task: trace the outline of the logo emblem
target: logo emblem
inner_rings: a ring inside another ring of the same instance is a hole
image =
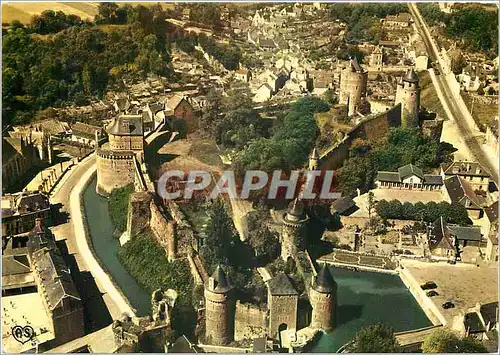
[[[22,344],[24,344],[28,342],[33,339],[35,335],[35,331],[32,327],[28,325],[23,327],[18,325],[17,325],[12,328],[12,334],[15,340]]]

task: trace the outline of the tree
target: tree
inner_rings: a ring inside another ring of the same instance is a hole
[[[460,353],[483,352],[487,352],[486,348],[476,340],[469,338],[460,339],[454,332],[446,328],[439,328],[429,335],[425,340],[422,346],[422,351],[425,353]]]
[[[358,353],[390,353],[399,352],[400,348],[393,331],[392,327],[382,324],[377,324],[362,328],[361,330],[357,332],[354,338],[353,348],[349,352]]]

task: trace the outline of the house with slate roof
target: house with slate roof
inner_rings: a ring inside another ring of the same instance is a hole
[[[399,168],[397,172],[382,171],[378,171],[375,181],[378,188],[406,189],[413,190],[440,190],[443,186],[443,179],[441,175],[431,174],[424,174],[420,168],[411,164],[409,164]]]

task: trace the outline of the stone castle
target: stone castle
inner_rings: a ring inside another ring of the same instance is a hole
[[[106,129],[109,139],[109,141],[97,149],[97,184],[96,189],[98,194],[105,196],[109,195],[113,189],[122,187],[135,182],[136,170],[144,158],[144,133],[142,115],[135,115],[121,114],[113,120],[113,121]]]
[[[237,300],[236,292],[229,278],[221,266],[217,267],[215,271],[205,284],[204,294],[205,300],[205,341],[213,345],[226,345],[235,340],[252,339],[263,337],[268,337],[274,339],[281,339],[284,331],[297,331],[308,326],[315,331],[322,330],[326,332],[334,330],[336,318],[337,285],[325,263],[316,275],[313,275],[309,283],[307,296],[312,310],[310,316],[305,317],[311,320],[309,324],[300,324],[301,315],[302,311],[299,306],[300,295],[286,274],[280,273],[267,282],[268,294],[267,308],[263,309],[253,305],[244,304]]]

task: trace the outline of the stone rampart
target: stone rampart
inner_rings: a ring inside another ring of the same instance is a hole
[[[168,260],[171,261],[176,258],[177,254],[176,225],[174,221],[166,216],[155,203],[154,201],[150,201],[150,226],[154,236],[159,245],[163,247],[165,250]]]
[[[321,170],[334,170],[341,167],[344,161],[348,158],[350,146],[354,140],[358,138],[371,140],[375,140],[381,138],[387,134],[392,127],[397,127],[401,125],[401,105],[399,104],[385,112],[379,113],[372,116],[368,117],[359,123],[348,132],[342,141],[323,154],[321,157]]]
[[[235,340],[237,341],[247,339],[253,339],[266,336],[266,310],[254,305],[237,301],[235,315]]]

